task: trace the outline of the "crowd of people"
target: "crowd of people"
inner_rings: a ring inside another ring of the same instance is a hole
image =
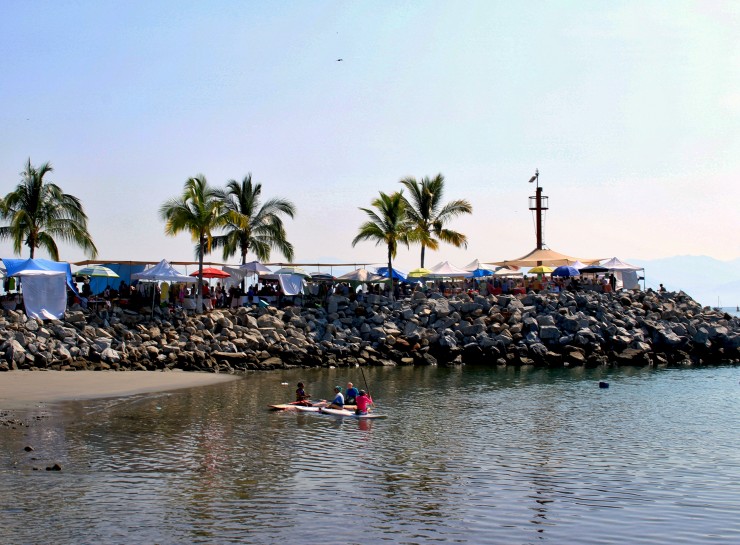
[[[544,275],[538,275],[534,277],[522,277],[518,278],[508,277],[502,279],[494,278],[489,278],[485,280],[479,280],[473,279],[467,283],[466,290],[469,294],[473,292],[483,295],[497,295],[509,293],[525,293],[531,290],[537,293],[544,292],[554,292],[586,290],[607,293],[617,291],[617,280],[614,274],[609,273],[599,277],[595,275],[587,275],[571,277],[552,277]]]
[[[463,293],[478,295],[520,294],[530,292],[552,292],[586,290],[609,292],[616,291],[617,281],[614,274],[606,274],[602,276],[588,275],[567,278],[544,275],[516,277],[495,277],[464,279],[459,281],[437,280],[395,281],[392,287],[387,281],[365,284],[331,281],[309,282],[303,295],[285,297],[278,281],[260,279],[244,288],[239,282],[223,285],[219,281],[213,287],[207,282],[203,282],[203,302],[206,310],[217,308],[233,308],[244,305],[253,305],[263,300],[272,305],[280,307],[293,304],[326,306],[333,295],[345,296],[351,301],[363,302],[368,295],[381,295],[398,299],[411,296],[417,290],[430,294],[435,292],[448,296]],[[114,303],[125,308],[138,309],[153,305],[194,310],[197,287],[195,283],[155,283],[134,281],[130,286],[122,279],[117,289],[108,285],[99,293],[92,293],[90,280],[86,278],[81,282],[78,294],[69,290],[69,304],[79,303],[85,308],[92,302],[98,310],[103,302],[107,311]],[[16,301],[17,295],[8,294],[2,301],[6,306]]]

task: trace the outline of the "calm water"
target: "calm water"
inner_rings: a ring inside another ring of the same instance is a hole
[[[160,395],[62,405],[61,413],[23,431],[0,428],[0,543],[217,543],[302,544],[553,543],[740,543],[740,442],[738,438],[739,367],[676,370],[550,371],[414,368],[366,370],[367,380],[387,420],[359,421],[317,415],[268,412],[266,404],[289,400],[296,381],[305,380],[309,393],[328,395],[333,384],[364,383],[359,370],[317,370],[254,374],[234,383]],[[61,473],[42,470],[55,461],[63,466]],[[598,389],[598,380],[609,380],[610,389]],[[26,444],[37,450],[24,453]]]

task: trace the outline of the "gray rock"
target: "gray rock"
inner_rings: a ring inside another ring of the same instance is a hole
[[[539,337],[544,341],[550,341],[559,339],[561,336],[560,330],[554,326],[542,326],[539,331]]]
[[[106,362],[112,363],[116,363],[121,361],[121,356],[117,351],[110,348],[107,348],[101,352],[101,359]]]
[[[555,322],[554,318],[550,315],[538,315],[536,320],[539,326],[554,326]]]

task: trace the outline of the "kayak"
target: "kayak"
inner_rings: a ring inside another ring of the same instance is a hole
[[[333,415],[331,416],[350,417],[360,419],[380,419],[387,418],[387,415],[384,415],[372,413],[359,415],[352,411],[345,409],[333,409],[321,407],[322,408],[317,408],[319,413],[324,414]]]

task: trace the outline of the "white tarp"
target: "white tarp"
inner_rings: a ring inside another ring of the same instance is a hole
[[[621,271],[617,271],[614,273],[617,279],[617,286],[626,289],[631,290],[640,288],[638,277],[636,271],[628,270],[623,270]]]
[[[64,316],[67,301],[66,286],[66,273],[58,271],[29,271],[17,274],[22,280],[23,297],[26,313],[29,317],[42,319],[60,319]]]
[[[279,274],[277,277],[282,291],[285,296],[291,296],[298,295],[302,293],[305,282],[301,275],[293,274]]]

